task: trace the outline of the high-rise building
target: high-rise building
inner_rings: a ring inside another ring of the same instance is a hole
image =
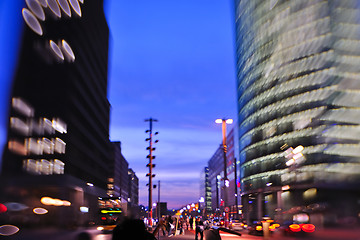
[[[301,216],[319,226],[343,222],[347,219],[358,221],[359,206],[358,199],[360,179],[360,153],[359,149],[360,113],[359,51],[360,27],[359,15],[360,7],[359,1],[344,1],[310,0],[296,1],[274,0],[249,0],[245,1],[235,0],[236,40],[237,49],[239,149],[242,178],[241,183],[244,218],[248,220],[260,220],[264,215],[281,221],[297,219]]]
[[[68,201],[72,203],[69,208],[74,220],[80,218],[78,208],[86,205],[96,216],[96,197],[106,193],[109,160],[110,162],[109,119],[110,106],[107,97],[107,76],[109,31],[103,9],[103,1],[34,1],[23,1],[22,5],[8,3],[4,6],[11,6],[8,10],[17,11],[17,15],[23,18],[17,20],[23,24],[8,23],[23,30],[20,35],[13,36],[19,44],[19,55],[15,52],[7,52],[9,59],[16,59],[16,66],[4,81],[10,82],[10,95],[7,101],[7,142],[1,157],[1,174],[2,180],[0,197],[2,202],[18,201],[30,207],[40,203],[40,199],[45,196]],[[52,215],[51,221],[62,220]],[[14,191],[17,186],[19,191]]]

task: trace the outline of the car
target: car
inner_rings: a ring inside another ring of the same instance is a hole
[[[110,225],[105,224],[103,225],[99,225],[97,228],[97,230],[102,232],[103,233],[112,233],[113,229],[117,226],[114,224],[108,224]]]
[[[230,221],[229,228],[229,229],[234,230],[243,230],[245,227],[245,225],[241,220],[237,219],[233,219]]]
[[[247,229],[248,229],[249,233],[249,234],[253,235],[262,236],[263,234],[263,229],[261,221],[255,221],[250,225],[249,225]]]
[[[281,228],[283,231],[284,235],[289,236],[295,236],[293,237],[300,236],[305,236],[311,234],[315,231],[315,225],[310,223],[304,223],[288,222],[281,226]]]

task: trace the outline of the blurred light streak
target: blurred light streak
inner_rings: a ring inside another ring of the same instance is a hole
[[[28,208],[29,207],[24,204],[15,202],[8,202],[3,204],[7,207],[8,211],[20,211],[24,210]]]
[[[44,208],[34,208],[33,211],[35,214],[43,215],[44,214],[49,213],[47,212],[49,211]]]
[[[0,226],[0,235],[7,236],[13,235],[14,234],[18,232],[19,230],[19,228],[13,225],[4,225]]]
[[[43,35],[43,31],[41,26],[37,19],[29,9],[23,8],[22,13],[24,19],[26,23],[30,28],[32,30],[36,33],[41,36]]]
[[[71,10],[69,4],[67,0],[57,0],[57,1],[59,4],[61,8],[68,17],[71,17]]]
[[[39,20],[44,21],[45,19],[45,14],[41,4],[36,0],[25,0],[26,4],[31,11]]]

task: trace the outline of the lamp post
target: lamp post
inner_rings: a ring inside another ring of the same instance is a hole
[[[153,159],[155,159],[155,156],[153,156],[153,151],[156,149],[153,147],[152,136],[153,138],[152,126],[153,122],[158,122],[158,120],[152,118],[146,119],[145,118],[145,122],[149,122],[150,124],[149,129],[144,132],[149,133],[149,138],[144,139],[147,141],[149,141],[149,146],[145,149],[149,150],[149,155],[148,153],[147,158],[149,158],[149,163],[145,166],[149,167],[149,173],[146,174],[147,177],[149,177],[149,183],[147,184],[149,188],[149,202],[148,200],[149,213],[148,218],[149,216],[149,225],[152,226],[152,206],[152,191],[153,187],[152,180],[155,176],[156,175],[152,173],[152,171],[155,166],[155,164],[153,164]],[[157,135],[158,133],[159,132],[155,132],[154,135]],[[157,140],[156,139],[154,143],[156,143],[159,141]]]
[[[226,124],[231,124],[233,123],[233,119],[226,119],[222,118],[224,119],[216,119],[215,122],[220,124],[221,122],[222,126],[222,130],[223,142],[222,141],[223,148],[224,174],[224,179],[223,177],[224,183],[224,209],[227,209],[228,207],[228,203],[227,188],[229,185],[229,181],[227,177],[227,159],[226,154],[227,150],[226,139]],[[225,211],[225,227],[228,227],[228,222],[229,218],[228,211]]]

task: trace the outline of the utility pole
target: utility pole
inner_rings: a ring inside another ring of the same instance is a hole
[[[153,190],[152,178],[156,176],[152,172],[152,170],[155,166],[155,164],[153,164],[153,159],[155,159],[155,156],[153,156],[153,152],[155,149],[154,147],[153,149],[153,144],[152,139],[153,135],[152,130],[153,126],[153,122],[157,122],[158,120],[151,118],[148,119],[145,119],[145,122],[149,122],[151,124],[150,125],[149,129],[145,131],[145,133],[149,133],[149,138],[144,139],[147,141],[149,141],[149,146],[145,149],[148,150],[149,150],[149,155],[148,153],[147,158],[149,158],[149,163],[145,166],[149,167],[149,173],[145,175],[148,177],[149,177],[149,183],[147,184],[149,188],[149,192],[148,211],[149,225],[152,226],[152,188]],[[154,135],[157,135],[158,133],[159,132],[155,132]],[[157,140],[156,139],[154,143],[156,143],[159,141]]]
[[[161,214],[161,210],[160,205],[161,207],[160,202],[160,179],[158,182],[158,203],[157,205],[158,211],[157,215],[158,213],[158,224],[160,224]],[[158,235],[158,239],[160,239],[160,230],[159,228]]]

